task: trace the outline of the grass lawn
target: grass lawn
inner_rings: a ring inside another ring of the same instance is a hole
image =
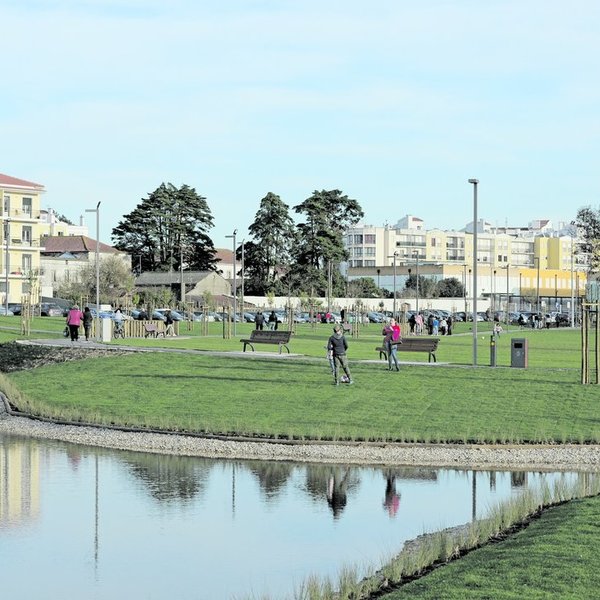
[[[584,599],[597,598],[600,583],[600,497],[594,497],[569,502],[544,512],[540,518],[533,521],[528,527],[503,541],[480,548],[416,581],[409,583],[396,591],[382,596],[387,600],[419,599],[472,600],[491,599],[497,600],[525,598],[529,600],[556,598]]]
[[[351,367],[356,385],[333,387],[323,348],[331,328],[300,328],[292,343],[292,350],[306,356],[278,359],[244,356],[216,356],[200,350],[240,350],[239,335],[235,338],[189,336],[162,340],[124,340],[144,346],[189,348],[201,351],[193,353],[141,353],[47,366],[10,375],[10,379],[32,402],[23,408],[51,416],[109,423],[219,433],[236,433],[297,438],[442,442],[600,442],[596,387],[579,385],[579,332],[564,330],[517,332],[519,336],[529,335],[530,369],[468,367],[472,354],[472,335],[443,337],[440,343],[439,360],[452,365],[404,365],[400,373],[388,372],[373,349],[381,340],[379,329],[365,327],[358,339],[350,339]],[[508,334],[499,341],[504,362],[510,363],[510,338]],[[426,355],[400,354],[401,359],[427,362]]]

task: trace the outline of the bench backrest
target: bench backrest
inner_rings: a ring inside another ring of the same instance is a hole
[[[277,343],[286,343],[290,341],[291,331],[260,330],[252,330],[250,337],[250,341],[261,341]]]
[[[399,347],[400,351],[403,345],[406,348],[422,349],[424,351],[433,351],[437,349],[439,342],[439,338],[403,338],[402,343]]]

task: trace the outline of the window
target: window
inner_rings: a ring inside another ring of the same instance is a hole
[[[7,194],[5,194],[3,200],[3,208],[4,212],[8,215],[10,215],[10,196]]]
[[[358,244],[362,245],[363,243],[363,235],[361,234],[355,234],[354,237],[354,244]]]
[[[22,229],[22,233],[21,238],[23,243],[30,245],[32,240],[32,227],[30,226],[23,226]]]
[[[364,266],[367,267],[375,267],[375,261],[373,260],[365,260],[364,262]]]
[[[32,198],[26,197],[25,196],[22,200],[22,210],[25,215],[31,216],[32,212]]]
[[[366,247],[364,250],[365,257],[366,256],[375,256],[376,254],[376,248],[374,247]]]
[[[367,244],[376,244],[376,235],[374,234],[365,234],[364,237],[364,243]]]
[[[30,254],[23,254],[22,257],[22,269],[26,274],[30,272],[32,267],[32,255]]]
[[[361,257],[363,256],[363,248],[361,247],[355,247],[354,250],[354,256]]]

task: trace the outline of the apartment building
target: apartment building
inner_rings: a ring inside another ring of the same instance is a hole
[[[0,235],[1,250],[0,263],[0,299],[4,302],[21,302],[23,296],[31,293],[32,301],[37,302],[39,298],[38,276],[40,267],[40,215],[41,197],[45,190],[43,185],[6,175],[0,173],[0,192],[2,225]]]
[[[584,295],[587,271],[585,256],[576,254],[577,242],[564,227],[555,230],[547,219],[534,222],[527,227],[494,227],[481,219],[477,224],[477,291],[484,296],[494,297],[502,293],[506,296],[544,296],[547,306],[561,304],[561,298]],[[348,280],[360,277],[372,277],[378,286],[389,290],[402,289],[407,278],[418,271],[420,275],[437,280],[454,277],[461,281],[467,290],[473,286],[474,224],[470,222],[462,231],[447,231],[439,229],[426,229],[423,219],[407,215],[395,225],[378,227],[362,224],[346,231],[345,244],[349,254]]]

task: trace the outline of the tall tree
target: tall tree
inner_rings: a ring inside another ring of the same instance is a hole
[[[115,247],[132,255],[135,265],[140,264],[143,271],[160,271],[177,270],[182,263],[186,268],[196,270],[213,270],[216,261],[214,245],[208,234],[209,229],[213,226],[213,218],[205,198],[187,185],[177,188],[171,184],[163,183],[146,198],[113,229],[112,234]]]
[[[253,223],[248,227],[253,240],[244,245],[245,274],[248,279],[246,287],[251,293],[262,295],[276,291],[278,275],[288,268],[290,260],[290,249],[294,246],[295,234],[294,223],[289,213],[289,206],[283,202],[279,196],[269,192],[261,201]]]
[[[456,298],[460,298],[464,296],[464,286],[456,277],[439,280],[436,285],[436,295],[439,297]]]
[[[595,210],[588,206],[578,210],[576,218],[571,224],[578,228],[580,237],[583,238],[583,243],[579,243],[579,248],[588,255],[588,259],[589,269],[591,273],[598,272],[600,265],[600,210]]]
[[[313,191],[313,195],[300,204],[294,207],[294,211],[305,216],[305,222],[298,225],[299,236],[295,251],[293,269],[305,285],[310,281],[310,293],[326,293],[330,276],[333,294],[343,294],[344,286],[343,278],[339,270],[339,264],[349,258],[343,242],[343,233],[358,222],[364,215],[359,203],[338,190]]]

